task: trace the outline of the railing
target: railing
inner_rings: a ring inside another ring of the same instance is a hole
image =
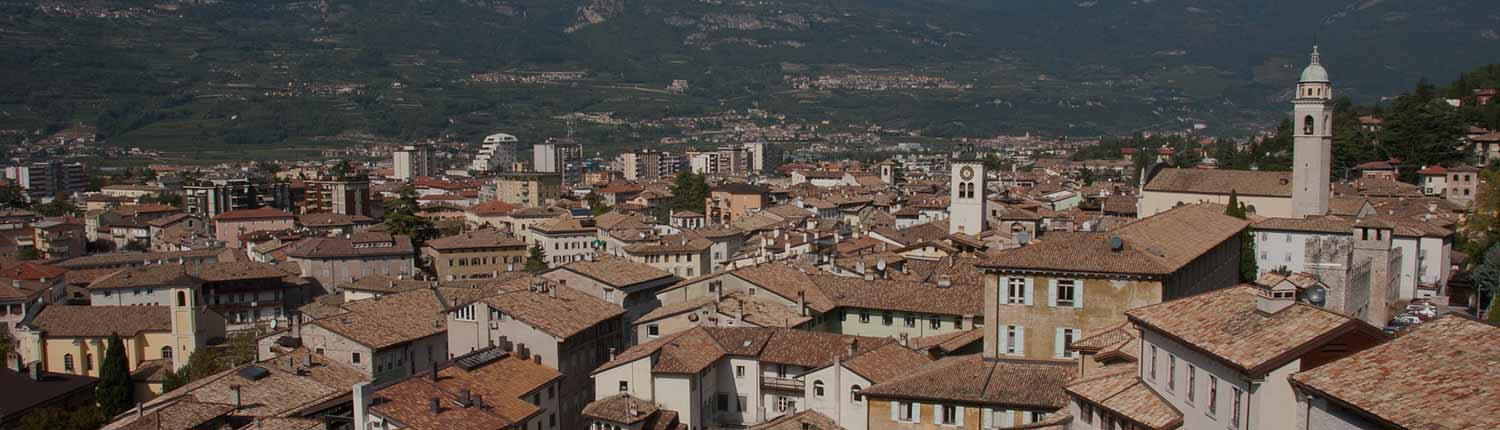
[[[762,387],[776,389],[802,391],[804,387],[804,382],[796,379],[773,377],[762,377]]]

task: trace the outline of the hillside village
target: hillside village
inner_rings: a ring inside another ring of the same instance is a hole
[[[716,148],[676,153],[643,147],[602,162],[585,159],[582,143],[562,138],[520,147],[525,138],[497,132],[476,145],[407,144],[371,151],[377,158],[203,166],[152,164],[130,178],[89,191],[86,166],[54,158],[8,167],[6,187],[30,208],[0,211],[0,354],[3,358],[0,429],[69,428],[84,420],[106,429],[846,430],[1498,429],[1500,337],[1480,272],[1460,244],[1488,196],[1486,177],[1500,134],[1475,127],[1462,143],[1473,164],[1431,165],[1404,172],[1401,160],[1362,163],[1350,174],[1333,171],[1333,82],[1314,48],[1294,90],[1291,171],[1168,166],[1178,148],[1075,161],[1080,145],[1023,139],[969,142],[938,153],[893,155],[877,161],[791,160],[776,141],[715,141]],[[948,86],[948,81],[803,81],[805,86]]]

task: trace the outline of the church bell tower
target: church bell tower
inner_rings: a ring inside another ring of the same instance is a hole
[[[951,166],[949,234],[962,233],[977,237],[984,229],[986,209],[984,165],[980,162],[965,161],[961,162],[953,162]]]
[[[1332,88],[1326,71],[1320,63],[1318,48],[1314,46],[1310,56],[1310,63],[1302,72],[1293,101],[1294,108],[1292,121],[1294,134],[1293,171],[1293,213],[1295,217],[1319,216],[1327,214],[1330,190],[1332,131]]]

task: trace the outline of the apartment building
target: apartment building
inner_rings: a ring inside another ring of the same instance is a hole
[[[868,404],[860,394],[864,389],[892,379],[928,362],[926,357],[898,344],[894,339],[849,336],[789,329],[744,327],[730,328],[700,327],[667,336],[626,349],[593,372],[596,403],[622,394],[675,412],[680,423],[691,429],[751,426],[810,409],[829,417],[843,417],[842,428],[863,430]]]
[[[422,255],[440,280],[483,279],[494,278],[503,272],[514,272],[523,269],[527,253],[527,246],[526,242],[503,235],[498,230],[488,229],[480,229],[430,240],[423,246]]]
[[[586,404],[594,400],[594,385],[588,373],[608,360],[612,352],[622,350],[625,344],[623,317],[624,310],[619,306],[573,289],[561,286],[559,282],[533,277],[523,277],[487,286],[482,297],[453,301],[446,317],[448,350],[461,354],[496,346],[527,356],[564,375],[558,386],[559,427],[565,429],[585,428],[581,412]]]
[[[637,319],[660,306],[656,293],[681,279],[677,276],[650,265],[607,256],[602,256],[595,259],[568,263],[541,273],[540,277],[557,282],[561,286],[576,290],[622,307],[625,311],[623,318],[627,327],[633,327]],[[630,336],[630,343],[635,344],[635,336]]]
[[[706,219],[712,224],[729,224],[749,216],[764,209],[768,204],[767,194],[768,190],[764,187],[741,183],[729,183],[712,188],[705,203]]]
[[[868,429],[873,430],[935,430],[1050,429],[1068,421],[1065,413],[1058,413],[1067,406],[1067,396],[1061,387],[1076,374],[1073,365],[1067,361],[1018,359],[986,359],[976,354],[945,358],[865,389],[862,393],[868,403]]]
[[[267,207],[252,209],[245,209],[223,212],[213,217],[215,238],[231,248],[239,248],[241,244],[241,237],[246,234],[258,231],[268,231],[289,230],[295,227],[296,217],[288,212],[278,209]]]
[[[549,204],[561,197],[561,189],[562,179],[559,175],[531,172],[507,172],[498,174],[493,181],[494,192],[490,199],[497,200],[514,205],[527,206],[541,206]]]
[[[516,158],[516,147],[519,141],[515,136],[502,133],[498,133],[484,137],[479,150],[469,166],[469,170],[484,173],[511,170]]]
[[[435,174],[433,147],[429,144],[416,144],[414,145],[404,145],[393,152],[393,178],[405,181],[409,181],[419,177],[431,177]]]
[[[355,370],[377,384],[396,381],[432,368],[450,357],[448,348],[446,318],[443,313],[449,303],[478,294],[476,290],[464,288],[419,289],[383,296],[377,299],[359,300],[343,303],[330,313],[302,324],[296,331],[302,347],[330,360]],[[261,347],[262,358],[273,349]]]
[[[710,251],[714,244],[712,241],[684,234],[664,237],[657,241],[630,245],[623,248],[623,254],[631,261],[645,264],[684,278],[692,278],[712,271],[712,263]]]
[[[223,213],[237,210],[252,209],[268,206],[276,209],[290,210],[294,207],[290,184],[265,178],[229,178],[204,180],[182,186],[187,213],[203,218],[211,218]]]
[[[570,186],[580,184],[582,180],[583,160],[582,144],[570,141],[560,140],[534,145],[532,167],[533,171],[541,173],[550,173],[560,176],[563,184]]]
[[[529,232],[531,242],[541,247],[545,253],[549,268],[572,262],[592,259],[597,253],[595,246],[598,231],[592,219],[577,219],[565,214],[530,226]]]
[[[376,217],[380,215],[375,210],[370,188],[370,182],[366,179],[334,179],[332,180],[312,180],[304,181],[305,190],[302,205],[302,213],[324,213]]]
[[[623,172],[624,179],[632,181],[650,181],[670,178],[677,174],[680,162],[679,157],[669,153],[650,150],[642,150],[620,154],[618,160]]]
[[[1241,285],[1127,311],[1130,323],[1140,330],[1140,363],[1073,381],[1066,386],[1070,399],[1069,411],[1075,418],[1069,428],[1081,429],[1129,427],[1151,429],[1197,429],[1220,428],[1253,430],[1298,428],[1297,400],[1289,379],[1294,374],[1310,371],[1385,341],[1386,335],[1362,321],[1297,301],[1297,291],[1288,285],[1271,288]]]
[[[87,181],[87,172],[85,166],[78,162],[68,163],[61,160],[48,160],[4,168],[4,177],[12,181],[25,190],[29,199],[35,202],[46,201],[59,196],[67,196],[84,192]]]
[[[288,261],[298,265],[302,276],[317,280],[319,285],[331,292],[333,286],[352,282],[357,279],[376,274],[388,276],[411,276],[415,275],[414,260],[417,254],[408,236],[366,231],[356,233],[347,237],[319,238],[304,238],[283,249]]]
[[[1240,234],[1249,223],[1223,214],[1220,205],[1185,205],[1149,218],[1137,220],[1107,233],[1080,233],[1054,232],[1023,247],[1000,252],[978,266],[985,271],[984,314],[987,329],[985,349],[986,355],[1043,359],[1072,358],[1065,346],[1085,334],[1120,323],[1124,311],[1237,284]]]

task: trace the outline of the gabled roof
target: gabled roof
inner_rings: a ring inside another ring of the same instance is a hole
[[[1222,206],[1207,204],[1181,206],[1151,217],[1134,221],[1108,233],[1076,233],[1054,232],[1026,246],[996,253],[980,267],[1001,270],[1013,269],[1042,270],[1106,274],[1165,275],[1173,273],[1242,231],[1248,225],[1247,221],[1224,215]],[[1119,251],[1111,249],[1111,237],[1119,237],[1124,245]]]
[[[81,306],[53,304],[46,307],[29,322],[31,326],[44,332],[51,337],[104,337],[116,333],[122,336],[132,336],[144,332],[171,332],[171,312],[169,307],[149,305],[135,306]]]
[[[1166,430],[1180,428],[1183,422],[1183,414],[1138,378],[1135,365],[1123,365],[1116,369],[1111,369],[1105,374],[1071,382],[1066,387],[1066,391],[1110,412],[1151,430]]]
[[[1372,416],[1385,427],[1412,429],[1448,430],[1500,428],[1500,414],[1493,413],[1500,395],[1494,382],[1500,380],[1500,368],[1496,361],[1500,354],[1500,326],[1450,314],[1419,325],[1394,340],[1291,377],[1294,386]]]
[[[902,376],[867,388],[862,392],[869,397],[922,400],[1003,406],[1019,409],[1059,409],[1067,406],[1068,398],[1063,389],[1064,384],[1076,374],[1076,366],[1073,362],[1009,359],[982,359],[979,354],[945,358],[909,372]]]
[[[424,246],[440,251],[488,248],[518,248],[527,246],[524,241],[506,236],[496,230],[486,229],[468,231],[455,235],[441,237],[427,241]]]
[[[598,281],[615,288],[620,289],[657,280],[662,280],[674,276],[669,273],[656,267],[611,256],[600,256],[596,260],[572,262],[551,270],[564,270],[573,272]]]
[[[1290,197],[1292,193],[1291,172],[1275,171],[1215,170],[1169,168],[1161,171],[1144,187],[1144,191],[1175,192],[1201,194],[1221,194],[1226,195],[1233,191],[1242,196]]]
[[[491,283],[485,287],[496,293],[477,299],[490,307],[560,339],[565,339],[603,322],[624,315],[624,308],[571,288],[561,287],[550,281],[546,281],[549,286],[548,292],[530,290],[531,284],[538,279],[533,276]]]
[[[269,207],[260,207],[262,208],[237,210],[221,213],[213,218],[217,221],[233,221],[263,219],[296,219],[293,215],[285,211]]]
[[[1265,314],[1257,310],[1258,288],[1248,285],[1240,285],[1126,311],[1127,318],[1144,329],[1163,334],[1252,376],[1261,375],[1297,357],[1298,353],[1341,334],[1355,332],[1376,339],[1385,338],[1380,331],[1362,321],[1314,306],[1296,303],[1274,314]]]
[[[670,374],[694,374],[726,356],[757,357],[764,363],[787,364],[808,368],[819,368],[832,364],[836,358],[853,359],[892,343],[895,339],[853,336],[782,328],[735,327],[724,328],[699,326],[631,347],[595,370],[595,374],[639,360],[655,356],[652,372]],[[851,358],[849,354],[851,348],[855,351]]]

